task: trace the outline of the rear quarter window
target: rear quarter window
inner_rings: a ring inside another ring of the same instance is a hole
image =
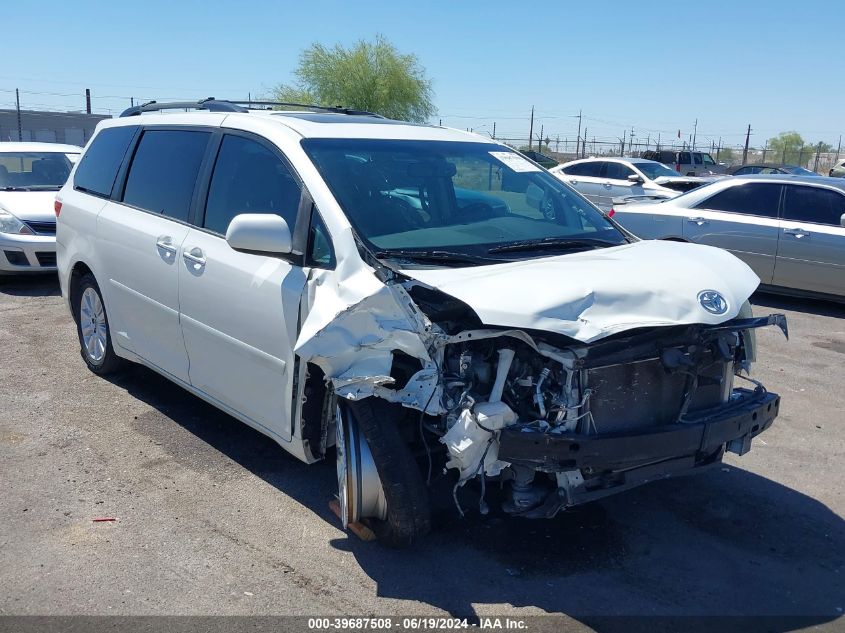
[[[80,161],[74,176],[74,189],[104,197],[110,197],[115,179],[127,149],[137,129],[134,125],[102,129],[95,137]]]

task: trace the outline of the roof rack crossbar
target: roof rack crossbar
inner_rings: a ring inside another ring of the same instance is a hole
[[[136,116],[143,113],[174,109],[197,110],[205,110],[215,112],[248,112],[250,107],[255,106],[264,107],[269,110],[275,107],[292,107],[321,112],[327,112],[350,115],[369,116],[380,118],[385,118],[380,115],[368,111],[351,109],[340,106],[325,106],[287,102],[282,102],[258,100],[247,101],[219,100],[211,97],[197,101],[159,102],[153,100],[127,109],[121,113],[120,117]]]

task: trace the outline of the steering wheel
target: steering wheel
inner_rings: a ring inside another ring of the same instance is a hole
[[[559,219],[560,211],[558,202],[548,191],[544,196],[539,206],[539,210],[545,219],[554,221]]]

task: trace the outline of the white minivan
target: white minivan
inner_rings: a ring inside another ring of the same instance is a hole
[[[523,517],[549,517],[563,509],[659,478],[718,465],[726,449],[742,455],[776,417],[780,398],[753,381],[742,382],[754,357],[753,328],[774,324],[787,331],[783,315],[753,317],[747,300],[760,281],[749,267],[724,250],[699,245],[638,241],[571,188],[517,152],[490,139],[450,129],[405,123],[347,109],[250,110],[234,102],[207,100],[193,105],[199,111],[161,114],[175,104],[149,104],[102,123],[56,200],[59,283],[76,321],[83,360],[95,374],[114,372],[126,359],[143,364],[260,431],[306,463],[335,457],[342,524],[365,522],[389,545],[407,545],[430,529],[429,494],[447,494],[462,515],[474,507]]]

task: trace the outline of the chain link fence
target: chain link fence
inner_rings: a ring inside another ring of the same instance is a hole
[[[746,153],[744,144],[732,145],[721,145],[714,141],[693,144],[683,140],[640,139],[636,137],[614,140],[589,138],[582,141],[572,138],[556,138],[540,143],[535,139],[531,144],[531,149],[546,154],[560,163],[587,157],[640,157],[647,151],[657,151],[664,150],[708,152],[715,162],[731,167],[739,165],[768,163],[796,165],[827,176],[830,170],[840,157],[845,157],[845,151],[821,151],[821,146],[806,146],[776,150],[766,145],[762,147],[749,146]],[[529,148],[529,139],[525,137],[496,137],[496,139],[517,149]]]

